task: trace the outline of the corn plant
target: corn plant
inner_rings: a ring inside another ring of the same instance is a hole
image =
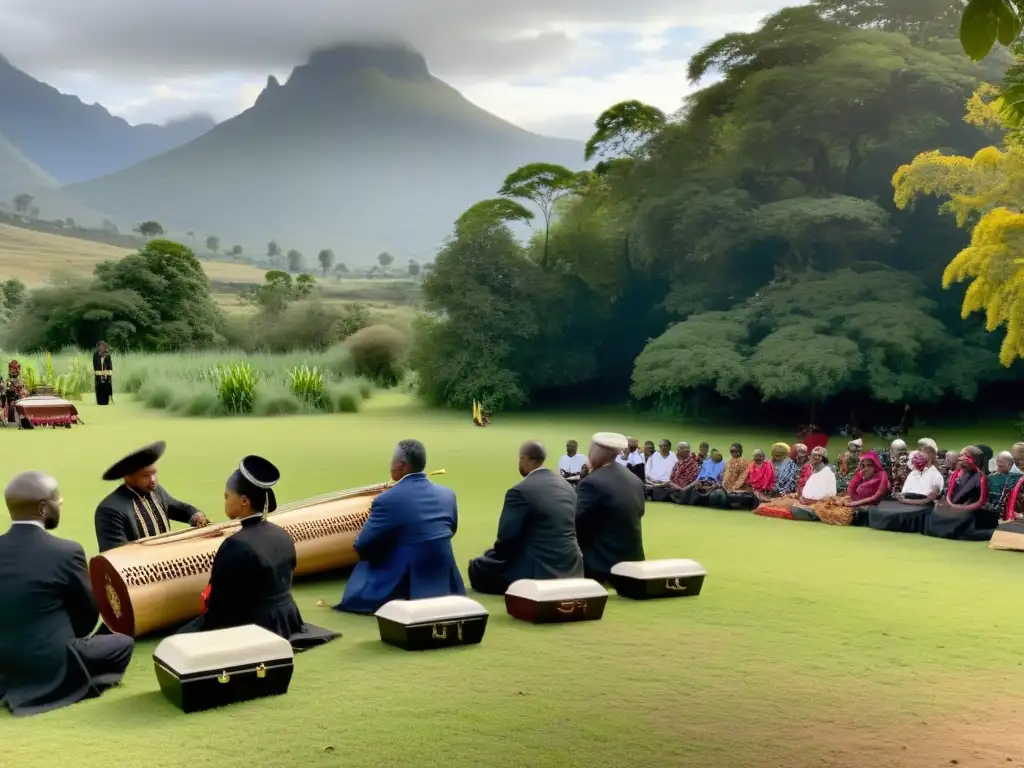
[[[310,367],[304,364],[288,371],[289,387],[292,393],[301,401],[317,409],[322,409],[326,402],[326,394],[325,389],[326,381],[324,373],[316,366]]]
[[[213,369],[211,378],[215,381],[218,398],[225,412],[231,414],[248,414],[252,412],[255,397],[259,382],[259,376],[249,363],[237,363],[229,365],[220,365]]]

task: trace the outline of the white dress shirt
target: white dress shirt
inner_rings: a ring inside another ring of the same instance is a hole
[[[658,451],[647,460],[645,471],[646,481],[650,483],[663,483],[668,482],[671,478],[672,472],[677,462],[677,458],[675,454],[671,453],[667,456],[662,456]]]
[[[33,520],[17,520],[11,522],[11,525],[34,525],[40,528],[45,530],[45,525],[41,521]]]
[[[577,452],[574,456],[563,455],[558,464],[558,469],[563,472],[569,475],[579,475],[587,461],[587,457]]]

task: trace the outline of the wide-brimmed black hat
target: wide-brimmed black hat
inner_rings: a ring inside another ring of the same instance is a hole
[[[165,441],[159,441],[137,451],[125,457],[110,467],[103,475],[103,480],[110,481],[122,479],[157,462],[162,456],[166,449]]]

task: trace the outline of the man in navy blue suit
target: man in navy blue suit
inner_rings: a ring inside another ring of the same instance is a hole
[[[334,609],[371,615],[387,602],[397,599],[417,599],[450,595],[465,595],[464,583],[455,561],[451,540],[457,530],[458,516],[456,497],[452,490],[432,483],[425,474],[426,452],[423,444],[415,440],[402,440],[396,448],[390,470],[395,485],[377,496],[372,503],[369,517],[354,544],[360,559],[346,586],[341,603]]]

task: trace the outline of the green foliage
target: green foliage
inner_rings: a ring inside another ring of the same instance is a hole
[[[346,344],[353,362],[355,371],[359,376],[364,376],[382,386],[394,386],[402,377],[406,369],[406,358],[408,341],[402,333],[392,327],[383,325],[375,325],[360,330],[347,339]]]
[[[205,243],[208,250],[216,254],[219,250],[220,246],[220,238],[212,235],[207,237]]]
[[[241,294],[242,300],[257,306],[268,315],[275,316],[281,313],[293,302],[306,298],[312,294],[316,286],[315,278],[305,273],[298,275],[294,280],[289,273],[281,270],[272,270],[265,273],[263,285],[250,287]]]
[[[259,376],[248,363],[237,363],[235,364],[219,366],[211,372],[215,383],[218,398],[225,412],[229,414],[247,414],[252,412],[254,400],[259,384]]]
[[[290,249],[287,254],[288,271],[292,273],[298,273],[302,271],[304,263],[304,258],[301,252],[295,249]]]
[[[330,385],[327,390],[327,395],[329,406],[335,413],[354,413],[359,412],[367,396],[364,392],[364,385],[369,382],[355,380],[349,380],[336,384]]]
[[[481,227],[486,228],[499,227],[515,221],[528,222],[535,218],[534,214],[521,204],[515,201],[504,198],[496,198],[481,201],[475,204],[465,211],[456,221],[456,229],[463,229],[471,227]]]
[[[604,111],[595,121],[594,132],[585,147],[585,158],[588,162],[596,156],[603,156],[609,158],[624,157],[637,160],[649,140],[662,130],[666,122],[666,115],[660,110],[637,100],[631,100],[618,103]]]
[[[311,367],[304,365],[288,372],[290,391],[302,402],[316,409],[322,409],[327,401],[327,395],[325,389],[326,381],[324,373],[315,366]]]
[[[146,238],[158,237],[166,233],[163,227],[159,222],[150,220],[140,223],[134,230]]]
[[[262,417],[285,416],[299,414],[304,410],[304,404],[285,384],[275,383],[267,386],[260,387],[256,394],[253,405],[253,414]]]
[[[318,254],[317,258],[322,270],[322,276],[326,277],[328,273],[335,261],[335,255],[331,249],[322,249]]]
[[[390,253],[386,252],[382,252],[377,255],[377,260],[382,268],[386,269],[394,262],[394,257]]]

